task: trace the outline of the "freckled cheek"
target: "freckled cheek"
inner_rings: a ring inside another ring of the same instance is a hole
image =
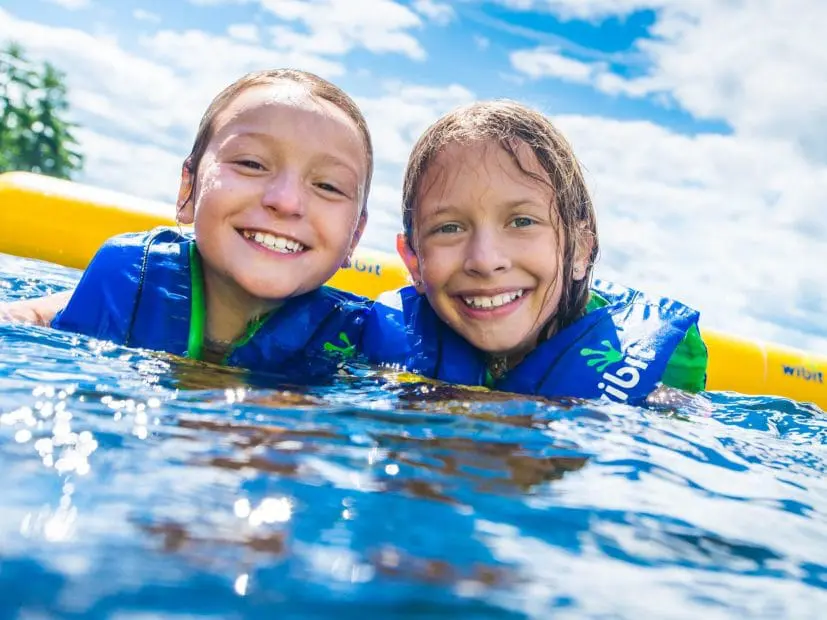
[[[212,208],[220,205],[226,198],[226,188],[219,177],[210,169],[206,169],[198,178],[196,190],[196,207],[203,207],[210,204]]]
[[[446,282],[456,274],[463,272],[463,267],[464,261],[462,248],[458,246],[456,247],[444,247],[434,248],[428,251],[423,251],[421,256],[423,264],[429,266],[432,273],[431,279],[440,282]]]
[[[202,187],[206,187],[215,185],[222,174],[222,168],[215,161],[205,158],[199,166],[198,175],[198,182]]]
[[[328,210],[324,209],[319,209],[313,211],[309,219],[311,226],[319,237],[325,239],[330,246],[344,249],[349,247],[351,243],[356,230],[357,219],[349,215],[332,213]]]
[[[429,295],[449,296],[445,289],[450,282],[455,271],[449,268],[446,264],[437,262],[422,263],[421,277],[426,290]]]
[[[243,195],[259,194],[263,193],[265,188],[261,180],[236,174],[237,175],[229,175],[225,174],[216,176],[213,181],[213,186],[216,191],[220,191],[228,195]]]

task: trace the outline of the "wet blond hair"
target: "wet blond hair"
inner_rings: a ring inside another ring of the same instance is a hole
[[[215,117],[222,111],[242,92],[252,87],[271,84],[286,80],[304,86],[312,97],[331,103],[343,111],[355,124],[363,141],[367,166],[361,206],[363,215],[366,211],[367,202],[374,166],[373,144],[367,123],[357,104],[340,88],[328,81],[312,73],[294,69],[273,69],[248,73],[229,85],[214,98],[205,112],[199,124],[191,151],[185,160],[184,166],[192,176],[193,182],[190,193],[184,205],[195,196],[195,185],[197,181],[197,172],[201,161],[214,132]]]
[[[414,146],[408,161],[403,187],[403,226],[410,248],[415,251],[413,240],[414,216],[424,177],[439,154],[449,145],[492,142],[502,148],[525,175],[551,188],[553,199],[548,208],[559,217],[563,251],[563,280],[560,302],[547,327],[561,329],[584,315],[589,297],[589,288],[593,266],[599,250],[595,213],[581,167],[569,143],[548,118],[534,109],[510,100],[493,100],[473,103],[459,108],[442,117],[427,129]],[[592,248],[587,262],[585,277],[580,280],[573,279],[574,261],[579,243],[583,241],[585,235],[592,237]],[[540,175],[526,170],[519,159],[517,149],[521,143],[530,148],[546,175]]]

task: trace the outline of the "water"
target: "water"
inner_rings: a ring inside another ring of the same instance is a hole
[[[285,386],[263,377],[250,384],[243,373],[128,349],[49,329],[4,325],[0,331],[0,617],[7,618],[326,618],[526,618],[821,618],[827,606],[827,420],[817,408],[784,400],[713,394],[711,406],[658,411],[574,402],[550,403],[405,382],[361,367],[327,385]],[[62,290],[77,280],[77,271],[0,255],[0,300]]]

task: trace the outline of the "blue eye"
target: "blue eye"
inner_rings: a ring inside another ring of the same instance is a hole
[[[528,227],[536,223],[532,218],[526,217],[517,217],[513,219],[510,225],[516,228]]]
[[[438,233],[447,234],[452,234],[457,233],[461,231],[461,227],[457,224],[453,223],[446,223],[448,224],[443,224],[437,227],[434,232]]]
[[[234,163],[246,168],[249,168],[255,170],[264,170],[264,166],[258,162],[253,160],[245,159],[237,160]]]
[[[323,182],[315,184],[318,188],[326,192],[335,193],[341,195],[346,195],[342,191],[333,185]]]

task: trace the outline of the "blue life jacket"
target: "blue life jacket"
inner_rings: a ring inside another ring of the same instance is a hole
[[[360,351],[371,362],[393,365],[439,380],[468,385],[487,385],[498,390],[551,397],[600,398],[629,403],[640,402],[657,387],[671,355],[693,325],[697,324],[699,313],[675,300],[647,298],[640,292],[607,282],[595,281],[592,290],[607,301],[607,305],[592,310],[539,345],[501,378],[492,382],[488,374],[486,355],[469,344],[438,317],[424,296],[409,287],[383,294],[375,303],[366,321]]]
[[[131,347],[164,351],[178,355],[193,357],[192,318],[203,314],[199,260],[192,235],[181,235],[175,229],[161,228],[149,232],[124,234],[108,240],[98,251],[84,273],[68,304],[53,320],[52,327],[79,333]],[[224,359],[224,364],[260,371],[301,377],[333,375],[343,359],[353,356],[369,306],[364,298],[326,287],[289,299],[240,339]],[[199,332],[195,348],[201,345]]]

